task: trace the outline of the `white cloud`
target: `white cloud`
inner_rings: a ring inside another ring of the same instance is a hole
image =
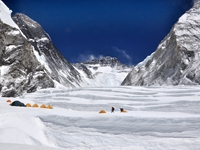
[[[101,55],[96,56],[92,54],[87,55],[81,54],[80,53],[77,61],[79,62],[83,62],[90,61],[94,59],[101,59],[105,56]]]
[[[130,64],[132,60],[132,59],[126,52],[125,50],[121,50],[116,47],[113,46],[112,48],[114,48],[112,49],[122,54],[124,58],[125,56],[126,60],[127,58]]]

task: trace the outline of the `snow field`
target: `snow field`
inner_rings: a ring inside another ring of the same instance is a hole
[[[199,86],[155,87],[132,87],[121,86],[117,87],[104,87],[88,88],[66,89],[49,89],[41,90],[31,94],[27,94],[16,99],[25,103],[49,104],[55,109],[29,108],[11,107],[6,102],[7,98],[2,98],[0,105],[0,143],[12,143],[10,148],[15,147],[15,144],[27,144],[25,145],[17,145],[20,147],[27,147],[31,150],[38,146],[43,146],[38,148],[45,148],[44,146],[69,149],[93,149],[98,150],[102,149],[153,150],[173,150],[177,149],[188,150],[195,150],[200,149],[200,95]],[[120,113],[119,108],[123,107],[128,113]],[[107,114],[98,114],[101,109],[106,110]],[[113,114],[109,111],[113,105],[116,110]],[[2,146],[7,149],[6,144]],[[30,147],[26,145],[33,145]]]

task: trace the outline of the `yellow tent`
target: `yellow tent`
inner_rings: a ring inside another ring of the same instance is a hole
[[[47,107],[43,104],[39,107],[41,108],[45,108]]]
[[[31,104],[27,103],[26,106],[27,107],[31,107]]]
[[[106,113],[106,111],[105,110],[102,110],[98,113],[102,114],[100,113]]]
[[[10,102],[12,101],[8,99],[6,102]]]
[[[54,108],[50,105],[49,105],[45,108],[49,109],[53,109]]]
[[[127,111],[125,110],[120,111],[123,113],[127,113]]]
[[[35,103],[32,107],[38,107],[38,104]]]

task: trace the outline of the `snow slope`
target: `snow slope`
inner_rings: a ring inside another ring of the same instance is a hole
[[[18,29],[21,34],[26,38],[26,37],[21,31],[17,25],[12,19],[11,16],[12,10],[9,9],[2,1],[3,0],[0,0],[0,20],[4,23],[14,28]],[[14,35],[14,32],[13,33]]]
[[[12,11],[0,0],[0,20],[4,23],[13,27],[19,29],[19,28],[12,19],[11,17],[11,13]]]
[[[87,66],[88,70],[90,70],[91,74],[92,77],[93,75],[93,78],[89,79],[85,73],[85,72],[80,69],[76,68],[83,77],[89,81],[86,82],[90,84],[88,85],[101,86],[119,86],[124,79],[131,70],[133,68],[120,68],[120,69],[116,67],[105,66],[101,66],[98,64],[94,64],[96,65],[84,65]]]
[[[19,100],[25,103],[36,104],[49,104],[53,106],[53,109],[12,107],[5,101],[9,98],[1,98],[0,105],[0,150],[6,149],[13,150],[19,150],[23,149],[30,150],[43,150],[57,148],[74,149],[78,150],[91,149],[98,150],[102,149],[151,150],[195,150],[200,149],[200,98],[199,86],[179,86],[175,87],[171,86],[165,87],[117,87],[80,88],[74,89],[48,89],[42,90],[16,98],[10,100]],[[123,107],[128,113],[120,113],[118,109]],[[110,109],[113,105],[116,109],[115,113],[110,113]],[[105,114],[98,114],[103,108],[107,113]]]
[[[128,66],[124,64],[121,63],[117,58],[108,56],[106,56],[99,59],[95,59],[88,61],[80,63],[73,64],[73,65],[84,78],[85,79],[88,81],[86,82],[90,84],[88,85],[99,86],[117,86],[121,85],[121,84],[124,79],[133,68],[133,66]]]

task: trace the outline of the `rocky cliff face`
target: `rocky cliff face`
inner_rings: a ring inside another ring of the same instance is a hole
[[[59,52],[55,47],[52,42],[49,36],[48,35],[37,22],[34,21],[27,16],[23,14],[17,14],[12,17],[15,22],[26,37],[33,47],[35,51],[35,56],[36,54],[37,58],[42,64],[46,69],[48,75],[54,80],[61,84],[66,86],[67,87],[76,87],[81,86],[83,82],[79,73]]]
[[[17,14],[11,18],[11,12],[4,3],[0,0],[0,90],[1,96],[10,97],[15,97],[20,95],[25,92],[33,92],[39,88],[46,88],[55,87],[58,85],[62,85],[70,88],[88,85],[87,83],[77,70],[60,54],[53,44],[49,36],[45,32],[39,24],[23,14]]]
[[[33,92],[40,88],[51,88],[59,86],[64,86],[70,88],[88,86],[115,85],[119,85],[127,74],[130,69],[125,71],[119,70],[127,67],[121,64],[116,58],[106,57],[100,60],[94,60],[90,62],[75,64],[74,66],[65,59],[54,46],[49,36],[42,28],[38,23],[31,19],[27,16],[19,13],[15,15],[11,18],[10,11],[1,0],[0,3],[0,70],[0,90],[1,96],[10,97],[15,97],[20,95],[26,92]],[[112,72],[114,67],[118,72]],[[96,78],[100,76],[100,79]]]
[[[35,90],[37,86],[38,87],[44,88],[49,87],[53,87],[54,85],[52,81],[49,77],[45,72],[45,70],[41,65],[35,56],[33,50],[32,46],[27,40],[21,33],[19,30],[6,24],[0,20],[0,74],[1,72],[0,81],[0,87],[1,95],[10,97],[11,96],[17,96],[24,91],[31,92]]]
[[[200,56],[200,0],[192,8],[181,17],[180,17],[178,21],[172,28],[170,32],[161,42],[158,47],[157,50],[136,66],[134,68],[128,75],[122,83],[122,85],[138,85],[142,86],[151,85],[193,85],[200,84],[200,60],[199,62]]]

